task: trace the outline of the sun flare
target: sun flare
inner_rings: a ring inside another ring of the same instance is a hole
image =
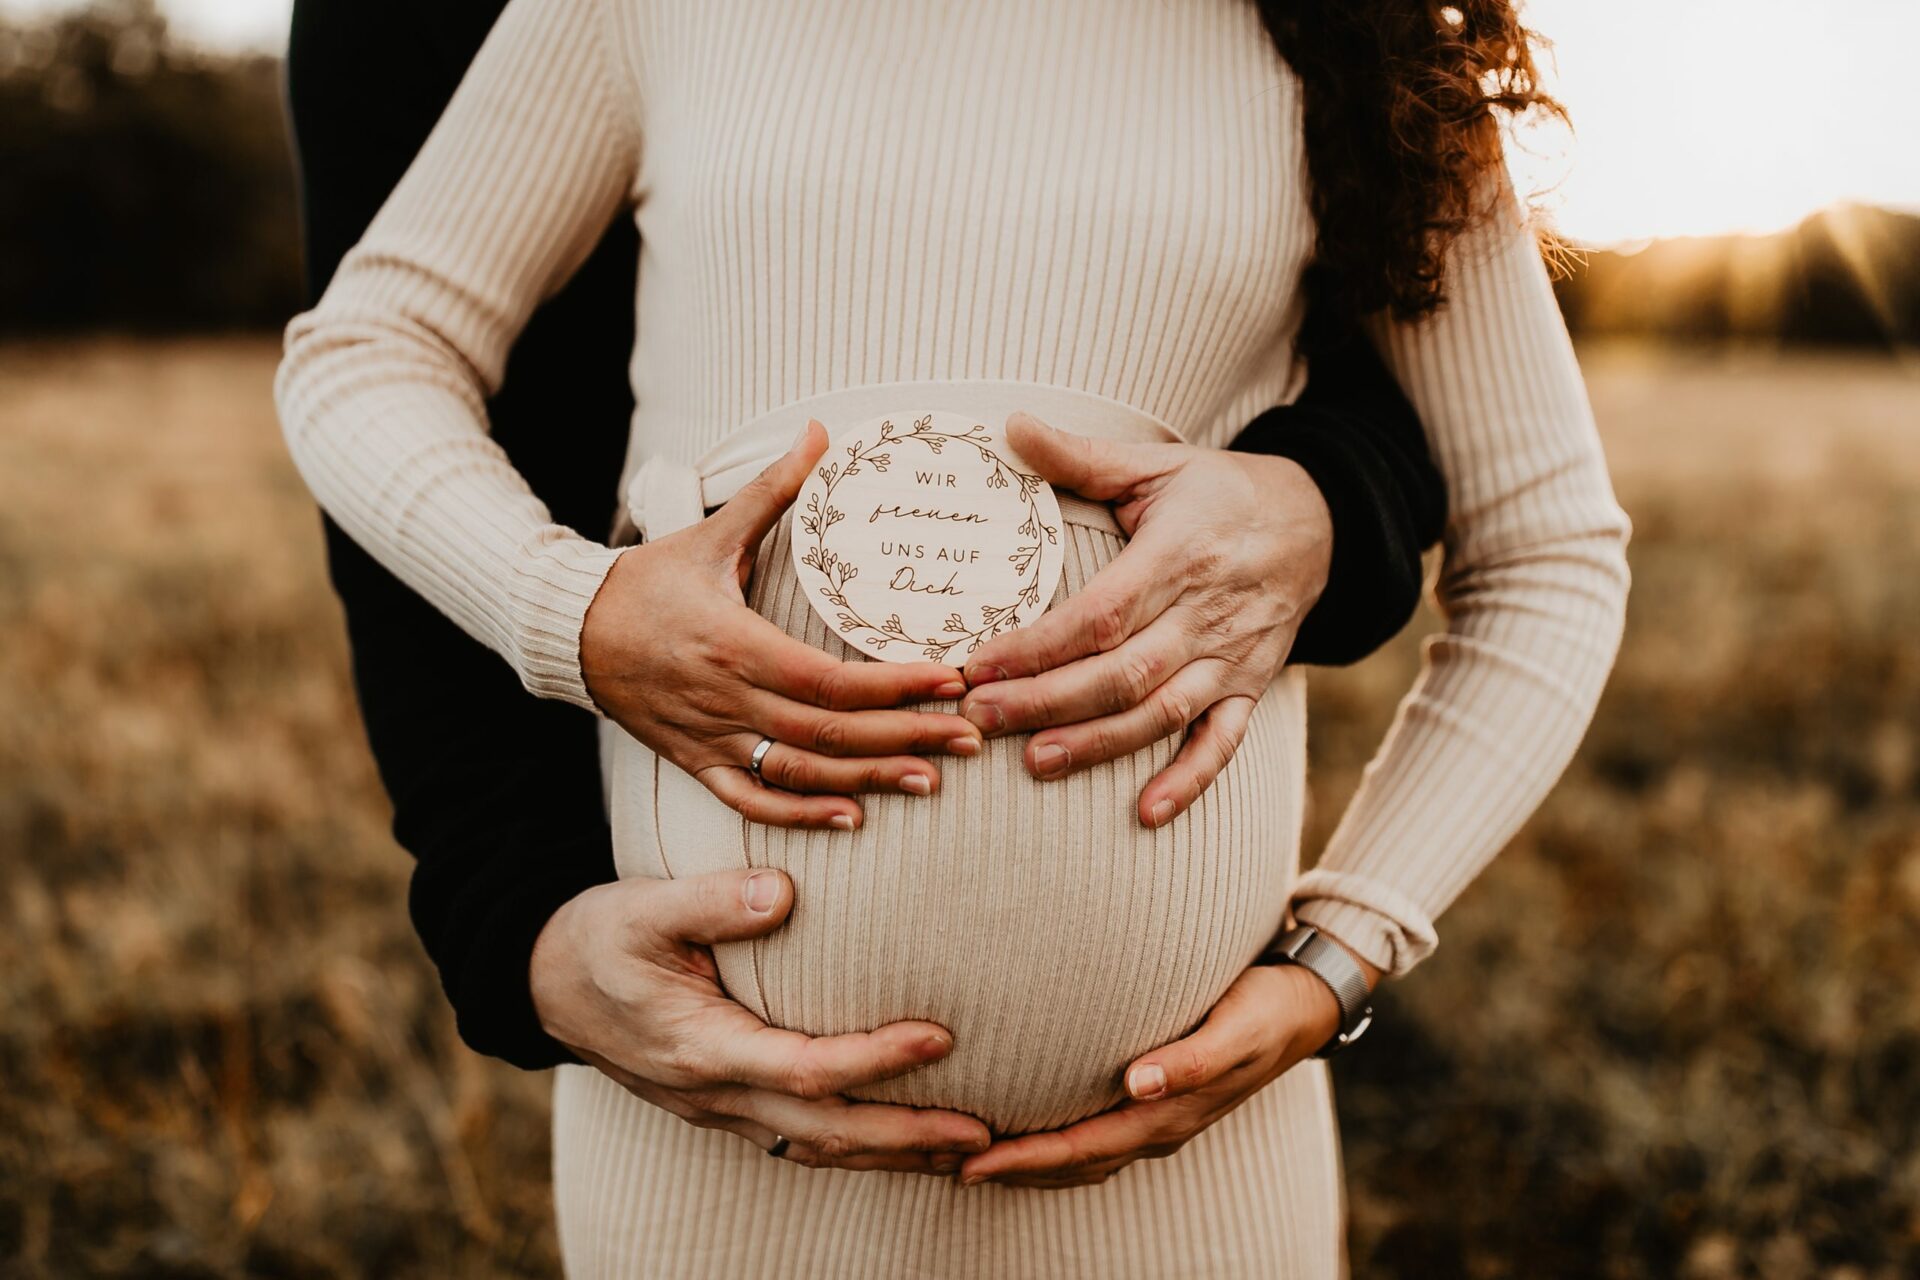
[[[1843,0],[1817,5],[1781,0],[1620,0],[1531,0],[1523,14],[1553,45],[1546,58],[1549,82],[1573,115],[1574,137],[1557,128],[1524,133],[1514,155],[1515,174],[1526,189],[1551,188],[1544,199],[1566,235],[1592,243],[1778,230],[1829,204],[1851,201],[1920,206],[1920,96],[1911,91],[1910,51],[1920,44],[1920,5],[1908,0]]]

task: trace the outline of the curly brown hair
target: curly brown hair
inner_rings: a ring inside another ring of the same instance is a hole
[[[1256,0],[1256,6],[1279,52],[1303,84],[1305,145],[1318,233],[1315,256],[1304,281],[1316,313],[1338,321],[1386,309],[1406,320],[1430,314],[1445,302],[1445,263],[1448,247],[1505,190],[1499,112],[1511,117],[1537,110],[1566,121],[1564,108],[1541,89],[1533,55],[1536,35],[1522,24],[1512,0],[1453,0],[1448,5],[1409,0]]]

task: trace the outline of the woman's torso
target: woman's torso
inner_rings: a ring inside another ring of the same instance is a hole
[[[865,822],[857,832],[785,830],[744,822],[683,773],[608,723],[603,738],[616,859],[622,875],[687,876],[754,865],[783,868],[795,883],[795,906],[784,925],[766,938],[715,947],[723,984],[736,999],[775,1025],[823,1035],[859,1031],[902,1019],[930,1019],[953,1031],[956,1049],[942,1063],[855,1092],[865,1099],[966,1110],[1002,1133],[1056,1128],[1109,1107],[1122,1098],[1122,1073],[1133,1057],[1185,1035],[1278,930],[1297,869],[1305,767],[1304,680],[1290,673],[1269,688],[1234,759],[1197,803],[1162,828],[1148,830],[1137,817],[1139,791],[1175,755],[1177,737],[1056,781],[1038,782],[1025,772],[1023,734],[990,740],[977,758],[940,757],[942,787],[932,796],[864,796]],[[805,602],[783,523],[761,547],[748,602],[791,635],[846,660],[861,661]],[[1064,503],[1065,595],[1077,593],[1125,544],[1103,507]]]
[[[1223,447],[1253,415],[1298,393],[1292,342],[1302,310],[1296,285],[1314,240],[1299,128],[1298,87],[1246,1],[833,0],[769,5],[752,0],[609,0],[611,69],[622,105],[639,121],[635,215],[642,238],[633,377],[636,399],[631,466],[654,454],[691,462],[739,424],[788,402],[840,387],[929,379],[994,377],[1101,393],[1161,418],[1192,442]]]
[[[820,392],[885,382],[995,378],[1092,391],[1157,416],[1194,442],[1222,446],[1250,417],[1293,394],[1298,275],[1312,240],[1300,155],[1295,87],[1247,4],[1065,0],[1061,3],[614,3],[643,131],[637,214],[641,237],[633,456],[692,461],[750,418]],[[978,760],[943,760],[939,795],[868,798],[866,826],[855,834],[786,832],[739,823],[692,781],[612,730],[608,752],[616,846],[624,874],[686,874],[746,864],[785,867],[797,883],[794,915],[770,939],[718,949],[723,978],[734,995],[777,1024],[823,1034],[925,1016],[956,1032],[953,1058],[864,1095],[973,1111],[1003,1131],[1056,1127],[1114,1103],[1126,1061],[1189,1030],[1277,927],[1297,864],[1304,740],[1302,687],[1290,676],[1269,692],[1234,763],[1191,810],[1157,833],[1136,819],[1138,789],[1172,758],[1178,739],[1052,784],[1025,775],[1022,737],[994,741]],[[849,657],[798,595],[782,531],[762,551],[750,603],[792,634]],[[1066,589],[1074,592],[1124,545],[1111,523],[1070,526]]]

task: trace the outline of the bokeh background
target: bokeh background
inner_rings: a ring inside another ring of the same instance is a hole
[[[1562,285],[1623,500],[1636,521],[1634,606],[1618,671],[1578,762],[1526,832],[1447,917],[1438,955],[1386,995],[1377,1031],[1337,1066],[1358,1277],[1899,1278],[1920,1271],[1920,241],[1920,99],[1901,88],[1920,25],[1913,3],[1540,2],[1529,14],[1560,46],[1556,73],[1581,132],[1522,139],[1515,151],[1569,234],[1591,243]],[[296,219],[276,60],[286,0],[135,0],[84,9],[64,0],[0,2],[0,1274],[11,1276],[523,1276],[556,1271],[546,1180],[546,1084],[464,1051],[403,912],[406,871],[356,720],[313,510],[284,456],[269,399],[279,325],[299,305]],[[1387,652],[1355,670],[1316,676],[1312,829],[1324,835],[1411,676],[1427,614]]]

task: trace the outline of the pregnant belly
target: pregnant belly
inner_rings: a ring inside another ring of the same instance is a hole
[[[1035,782],[1022,766],[1023,737],[996,739],[975,759],[941,757],[942,787],[933,797],[866,796],[866,822],[857,833],[789,831],[745,823],[690,778],[614,728],[604,738],[616,857],[623,875],[683,876],[750,865],[782,868],[795,882],[795,905],[786,925],[765,938],[715,949],[723,981],[733,996],[773,1024],[819,1035],[857,1031],[900,1019],[929,1018],[954,1032],[955,1051],[940,1063],[857,1092],[869,1100],[965,1110],[1004,1134],[1060,1127],[1119,1102],[1124,1068],[1133,1057],[1190,1031],[1278,928],[1297,865],[1304,761],[1304,705],[1302,680],[1289,674],[1268,690],[1234,761],[1195,806],[1164,828],[1146,831],[1135,816],[1139,790],[1174,757],[1178,738],[1053,782]],[[784,524],[762,548],[749,596],[753,607],[795,636],[844,658],[853,656],[807,607],[791,567]],[[1076,592],[1124,543],[1105,510],[1076,502],[1067,515],[1066,593]]]

